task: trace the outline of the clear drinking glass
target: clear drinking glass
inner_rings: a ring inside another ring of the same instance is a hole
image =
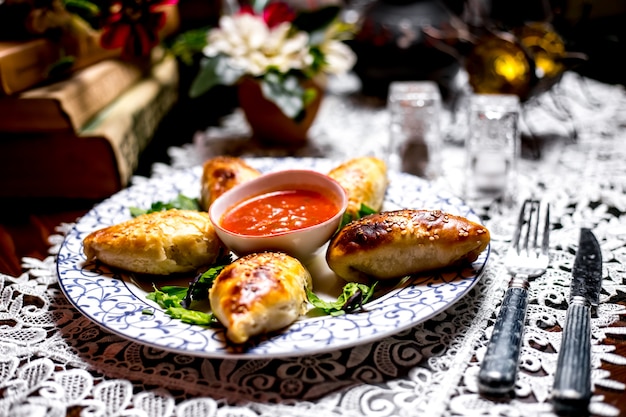
[[[441,140],[440,129],[441,95],[437,84],[432,81],[397,81],[390,83],[387,106],[390,117],[390,137],[387,155],[387,163],[391,169],[402,171],[430,179],[437,177],[440,173],[440,158]]]
[[[501,198],[505,200],[510,200],[516,190],[517,172],[517,160],[519,156],[521,139],[519,130],[520,104],[519,99],[516,95],[496,94],[474,94],[470,100],[468,115],[468,122],[469,130],[465,145],[466,151],[465,198],[471,200]]]

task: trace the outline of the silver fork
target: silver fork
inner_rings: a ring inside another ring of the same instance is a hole
[[[549,263],[549,235],[550,225],[549,204],[545,205],[545,211],[541,212],[541,203],[537,200],[528,199],[524,201],[520,211],[517,226],[509,249],[505,257],[504,264],[511,276],[493,331],[478,377],[478,385],[481,393],[489,395],[501,395],[513,390],[515,385],[522,339],[526,317],[529,279],[538,277],[545,273]]]

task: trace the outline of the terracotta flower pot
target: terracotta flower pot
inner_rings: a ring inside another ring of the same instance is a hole
[[[264,97],[259,83],[252,79],[245,79],[239,84],[238,91],[239,104],[251,128],[254,137],[263,143],[286,145],[299,145],[307,142],[309,129],[314,121],[320,106],[323,94],[323,89],[311,80],[307,80],[302,83],[303,88],[315,88],[317,92],[316,96],[305,110],[305,116],[302,120],[296,121],[285,115],[275,104]]]

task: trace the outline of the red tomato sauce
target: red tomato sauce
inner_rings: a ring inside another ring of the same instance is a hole
[[[337,213],[339,207],[331,199],[316,191],[296,189],[287,191],[280,191],[264,194],[242,202],[227,210],[221,220],[222,227],[234,233],[258,236],[276,234],[308,227],[324,222]]]

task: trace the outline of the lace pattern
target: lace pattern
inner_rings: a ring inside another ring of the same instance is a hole
[[[515,209],[494,202],[478,207],[492,233],[492,251],[483,277],[467,296],[437,317],[391,337],[350,349],[304,357],[268,360],[219,360],[169,353],[123,339],[93,324],[72,307],[58,288],[54,255],[42,261],[24,258],[26,273],[18,277],[0,275],[0,416],[64,416],[73,411],[83,416],[303,416],[511,416],[553,416],[549,400],[567,304],[570,276],[581,226],[592,227],[603,250],[603,287],[600,306],[592,321],[592,384],[624,392],[626,385],[601,368],[602,362],[625,366],[626,359],[601,342],[610,335],[626,335],[626,328],[613,326],[626,312],[624,305],[616,302],[626,290],[626,170],[622,167],[626,156],[626,95],[622,89],[567,74],[555,90],[526,104],[525,120],[527,132],[541,138],[541,158],[521,160],[518,196],[535,195],[550,199],[553,225],[548,272],[531,283],[527,324],[523,342],[521,366],[514,397],[495,401],[477,395],[476,377],[507,282],[502,259],[512,233]],[[380,135],[386,133],[386,115],[379,107],[331,96],[326,100],[314,132],[313,146],[293,152],[270,150],[268,155],[323,156],[342,159],[352,154],[355,144],[335,138],[359,138],[359,153],[368,154],[380,152]],[[226,153],[260,157],[259,149],[249,148],[240,114],[234,114],[220,127],[198,135],[189,146],[171,149],[172,165],[156,164],[153,176],[201,163],[206,157]],[[599,416],[616,416],[620,412],[594,395],[589,412]],[[51,254],[55,253],[71,225],[63,224],[51,241]],[[462,151],[454,147],[455,131],[462,122],[449,119],[451,153]],[[451,163],[441,185],[453,188],[456,165]]]

